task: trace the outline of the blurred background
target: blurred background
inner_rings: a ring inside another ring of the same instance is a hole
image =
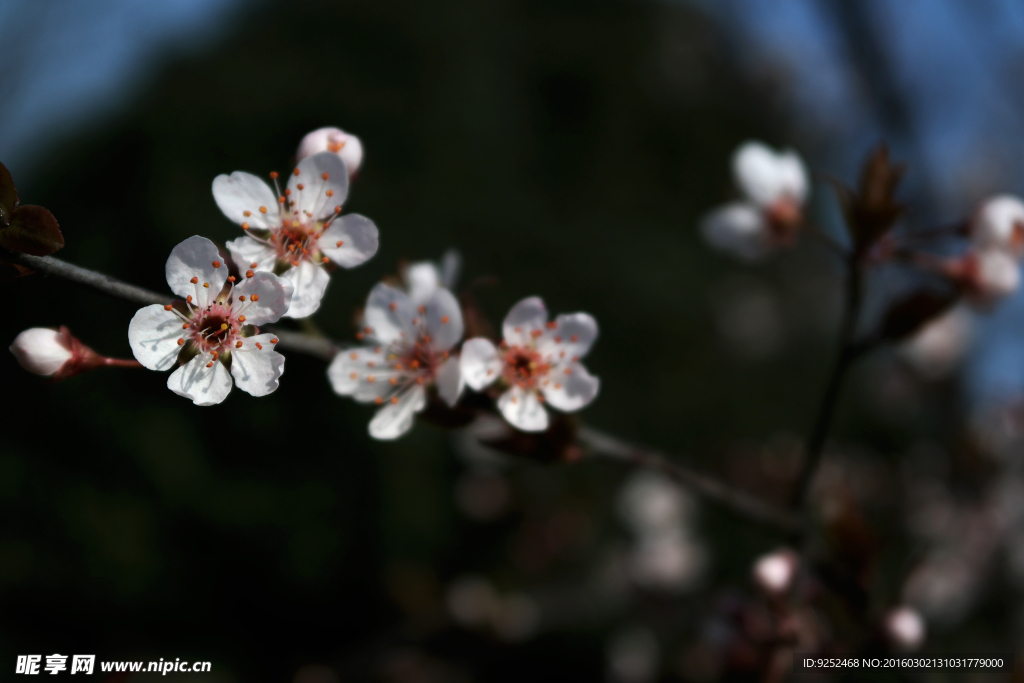
[[[729,154],[749,137],[798,150],[817,174],[811,212],[828,229],[839,229],[827,176],[852,181],[869,149],[882,138],[908,166],[909,222],[924,227],[960,221],[988,193],[1020,190],[1024,176],[1024,7],[1009,0],[862,1],[692,0],[437,0],[430,2],[216,0],[0,2],[0,153],[25,203],[45,205],[58,217],[67,245],[58,257],[164,292],[163,263],[174,244],[196,233],[222,243],[241,234],[214,205],[209,184],[221,172],[287,170],[300,137],[314,128],[336,125],[361,136],[367,154],[346,206],[377,221],[381,250],[367,265],[335,273],[316,321],[333,339],[352,340],[354,314],[373,284],[408,260],[436,260],[450,247],[463,254],[462,285],[493,276],[476,294],[494,323],[523,296],[542,295],[552,312],[589,311],[603,330],[587,364],[604,386],[583,420],[630,440],[657,445],[682,461],[777,502],[784,501],[831,362],[838,317],[840,263],[811,240],[761,265],[744,267],[706,248],[695,228],[702,214],[731,196]],[[211,659],[210,681],[700,681],[759,676],[750,624],[761,599],[749,576],[752,562],[787,539],[704,505],[659,478],[606,462],[544,464],[500,457],[459,433],[420,423],[398,443],[373,443],[365,432],[372,410],[332,395],[322,362],[292,353],[279,392],[259,401],[236,390],[223,405],[199,409],[166,390],[164,374],[127,370],[96,371],[56,385],[22,371],[10,355],[0,366],[6,396],[0,462],[0,661],[22,654],[97,654],[99,659]],[[1018,297],[970,323],[974,334],[946,365],[921,367],[905,354],[881,352],[861,367],[848,387],[816,494],[832,557],[863,584],[868,615],[907,603],[925,617],[930,652],[1013,651],[1024,644],[1024,345],[1024,302]],[[37,276],[5,283],[5,339],[28,327],[63,325],[100,353],[130,358],[125,329],[137,307]],[[835,616],[843,607],[817,604],[803,615],[817,648],[872,638]]]

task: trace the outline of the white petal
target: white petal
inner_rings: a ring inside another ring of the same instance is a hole
[[[393,377],[402,377],[386,361],[384,349],[377,347],[364,347],[340,350],[335,356],[328,368],[328,377],[334,391],[340,395],[349,396],[360,402],[369,402],[389,396],[394,390],[389,380]]]
[[[976,245],[982,249],[1003,249],[1018,257],[1022,254],[1024,235],[1024,205],[1019,198],[1011,195],[1000,195],[986,200],[979,208],[972,221],[971,236]]]
[[[301,261],[299,266],[290,268],[283,273],[281,277],[289,281],[294,286],[290,305],[285,316],[295,318],[304,318],[314,313],[318,309],[330,278],[323,268],[308,261]]]
[[[246,318],[246,323],[258,326],[277,321],[289,310],[294,292],[293,284],[288,280],[268,272],[255,272],[252,278],[243,277],[242,282],[234,287],[233,295],[236,299],[232,302],[235,311],[242,310]],[[246,297],[244,302],[238,299],[242,296]],[[257,299],[252,301],[255,294]]]
[[[505,419],[516,428],[528,432],[538,432],[545,431],[548,427],[548,415],[538,398],[535,392],[525,390],[517,385],[503,394],[498,401],[498,407]]]
[[[316,130],[306,135],[300,143],[296,156],[300,160],[321,152],[329,151],[338,155],[345,164],[350,177],[356,174],[361,164],[363,156],[363,149],[360,139],[356,136],[334,127],[329,127]]]
[[[505,341],[512,345],[527,345],[533,340],[532,331],[537,330],[543,332],[548,315],[542,300],[537,296],[524,299],[514,305],[507,315],[503,322],[503,333]]]
[[[136,359],[146,368],[160,371],[167,370],[175,364],[180,348],[176,341],[182,337],[182,322],[173,312],[165,310],[163,305],[155,304],[139,309],[129,324],[128,337],[131,349]]]
[[[386,344],[402,339],[410,343],[414,342],[417,335],[417,326],[413,324],[413,320],[419,319],[416,307],[405,293],[398,289],[379,282],[369,295],[364,313],[364,317],[367,327],[371,328],[373,337]]]
[[[458,251],[454,249],[449,249],[443,254],[441,262],[441,278],[440,285],[450,290],[454,289],[461,267],[461,257]]]
[[[542,388],[546,400],[553,407],[564,412],[574,412],[586,406],[597,396],[600,384],[599,379],[591,375],[584,366],[577,363],[558,366],[552,370],[552,378],[548,384]],[[565,368],[571,371],[567,376],[564,372]]]
[[[72,358],[73,354],[67,340],[61,332],[48,328],[30,328],[20,333],[14,340],[10,348],[20,365],[28,371],[41,376],[51,376],[61,369],[66,362]]]
[[[292,215],[301,215],[303,220],[309,219],[311,214],[312,220],[323,220],[335,214],[335,207],[343,204],[347,196],[349,181],[348,172],[343,161],[336,154],[329,152],[322,152],[305,158],[298,163],[299,175],[290,174],[287,187],[291,192],[289,199],[295,203],[290,207]],[[303,190],[298,189],[299,184],[303,185]],[[328,191],[333,192],[331,196],[326,195]]]
[[[711,246],[730,253],[745,260],[752,261],[763,257],[769,251],[769,245],[765,222],[762,213],[751,204],[744,202],[734,202],[716,209],[706,216],[701,223],[701,230],[705,238]]]
[[[173,249],[165,265],[165,274],[170,289],[182,298],[199,293],[194,304],[204,306],[219,294],[228,276],[228,267],[221,262],[222,258],[213,242],[201,236],[192,236],[179,244]],[[190,282],[193,277],[198,278],[198,284],[194,285]],[[218,263],[220,267],[214,267],[213,263]]]
[[[410,264],[405,271],[405,278],[410,298],[417,304],[425,304],[441,285],[441,274],[438,268],[431,262],[424,261]]]
[[[733,159],[733,170],[737,184],[749,200],[762,209],[766,209],[779,199],[787,196],[801,202],[806,192],[806,175],[799,157],[793,152],[778,154],[770,148],[761,143],[752,141],[744,144],[735,153]]]
[[[206,367],[210,362],[210,356],[202,354],[195,357],[185,365],[178,368],[168,379],[167,386],[177,394],[193,400],[195,405],[204,406],[219,404],[226,398],[232,387],[231,375],[221,362],[215,360],[210,367]]]
[[[977,253],[977,267],[975,301],[981,305],[989,305],[1002,298],[1008,296],[1016,291],[1020,284],[1020,268],[1015,259],[1001,250],[985,250]]]
[[[439,396],[450,406],[454,407],[462,392],[465,383],[463,379],[459,359],[453,357],[445,361],[435,373],[435,383]]]
[[[369,433],[373,438],[381,440],[389,440],[397,438],[407,432],[412,426],[415,414],[423,409],[426,404],[426,393],[424,387],[420,385],[415,385],[396,396],[397,403],[387,402],[375,415],[369,425]]]
[[[231,373],[238,388],[256,397],[267,395],[274,392],[279,386],[279,378],[283,374],[285,357],[275,350],[272,341],[275,335],[267,333],[253,336],[242,340],[243,346],[231,350]],[[255,343],[261,343],[262,349],[257,347]]]
[[[537,348],[544,354],[555,361],[562,359],[582,358],[587,354],[598,336],[598,329],[596,321],[590,314],[582,313],[563,314],[557,317],[554,326],[545,330],[545,334],[538,341]]]
[[[459,303],[451,292],[446,289],[437,289],[425,305],[426,309],[424,314],[427,331],[431,339],[431,347],[436,351],[441,352],[448,351],[461,340],[464,330],[461,308]]]
[[[266,245],[247,235],[243,236],[227,242],[226,246],[240,272],[244,273],[247,269],[251,268],[251,264],[256,263],[258,270],[272,271],[276,263],[276,254],[274,248]]]
[[[468,339],[463,345],[460,355],[461,374],[466,384],[476,391],[480,391],[491,384],[500,377],[503,368],[503,364],[497,349],[490,340],[483,338]]]
[[[260,228],[275,227],[280,223],[277,198],[271,188],[257,176],[244,172],[236,171],[229,176],[221,174],[214,179],[212,188],[216,203],[226,217],[238,224],[247,223],[252,227]],[[261,206],[266,209],[266,214],[260,211]],[[247,210],[249,215],[244,215]]]
[[[359,214],[349,214],[335,219],[319,239],[320,250],[332,261],[345,268],[350,268],[360,265],[376,254],[379,243],[378,230],[373,221]],[[340,241],[341,247],[337,246]]]

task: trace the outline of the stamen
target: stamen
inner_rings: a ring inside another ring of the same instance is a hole
[[[326,194],[327,197],[331,197],[334,195],[334,191],[330,189],[328,189],[325,194]]]
[[[287,201],[285,196],[280,196],[278,197],[278,201],[280,204],[284,204]]]
[[[246,319],[244,315],[240,315],[239,317],[238,315],[238,321],[241,322],[245,322],[245,318]]]
[[[193,299],[194,298],[190,295],[187,295],[186,300],[187,303],[191,303]]]
[[[249,269],[251,270],[247,270],[245,274],[246,278],[250,278],[254,277],[254,273],[253,270]]]
[[[251,216],[251,212],[247,210],[243,211],[243,216],[245,217],[249,217]]]
[[[197,277],[193,277],[192,279],[191,277],[190,283],[195,284],[199,283],[198,282],[198,278]]]
[[[227,278],[229,282],[234,283],[236,280],[235,276],[230,276]]]
[[[389,304],[389,308],[391,311],[395,311],[397,308],[397,304],[396,302],[392,302]]]
[[[222,265],[220,261],[215,260],[215,261],[212,262],[212,264],[215,269],[219,269],[221,266]]]
[[[222,323],[220,327],[220,328],[222,331],[228,329],[228,327],[229,327],[227,323]]]
[[[339,248],[344,244],[344,240],[340,240],[336,242],[336,247]]]
[[[368,383],[372,383],[375,382],[376,378],[374,375],[367,375],[366,379]]]
[[[289,189],[285,189],[284,194],[286,196],[290,196],[291,194],[291,190]],[[303,189],[301,183],[298,187],[299,191]]]
[[[546,323],[546,327],[549,329],[556,329],[558,325],[556,321],[550,321]]]
[[[240,302],[244,302],[245,301],[245,297],[244,295],[240,295],[238,298],[238,299]]]
[[[182,324],[182,329],[188,329],[191,325],[187,322]]]
[[[350,379],[353,380],[357,380],[358,376],[358,374],[354,372],[350,373]]]
[[[297,189],[301,191],[304,190],[304,186],[302,183],[298,183],[300,184],[297,184]]]
[[[269,175],[271,179],[275,179],[276,180],[279,176],[278,172],[274,171],[271,171]]]
[[[235,345],[236,348],[242,348],[243,344],[243,342],[241,341],[237,341]]]
[[[178,345],[181,346],[183,345],[185,341],[183,338],[179,338],[177,342]]]
[[[166,311],[170,311],[173,309],[173,305],[169,304],[168,304],[164,306],[164,310]]]
[[[442,316],[440,320],[442,324],[447,324],[449,321],[449,317],[447,316]]]
[[[394,397],[391,397],[390,401],[392,405],[396,405],[398,402],[398,398],[393,396]]]
[[[266,214],[267,212],[267,207],[265,206],[260,206],[259,208],[259,212],[263,214]]]
[[[209,283],[204,282],[203,285],[204,288],[208,288],[210,287]]]
[[[535,338],[536,338],[542,335],[544,333],[540,330],[532,330],[531,332],[531,336]]]
[[[299,168],[295,168],[293,171],[293,173],[295,176],[299,176],[300,174],[300,170]]]
[[[256,342],[255,345],[258,348],[256,349],[262,350],[262,345],[260,342]]]
[[[213,366],[213,361],[211,361],[204,367],[209,368]]]
[[[389,381],[391,385],[397,385],[398,381],[399,380],[395,377],[391,377]]]
[[[326,182],[329,178],[329,173],[325,172],[324,171],[321,175],[322,179]]]
[[[258,294],[253,294],[250,296],[250,300],[254,302],[258,301],[260,299],[259,298]]]
[[[374,401],[376,405],[380,405],[384,402],[382,397],[376,397],[374,400]]]
[[[250,228],[249,224],[247,222],[243,222],[240,227],[244,230],[249,230]]]
[[[272,344],[276,344],[280,341],[279,340],[278,338],[274,338],[270,340]]]

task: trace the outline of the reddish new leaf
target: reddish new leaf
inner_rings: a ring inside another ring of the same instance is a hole
[[[0,227],[4,227],[8,225],[11,217],[18,203],[18,196],[11,175],[6,167],[0,163]]]
[[[863,254],[892,228],[905,211],[905,206],[896,200],[895,193],[905,171],[905,165],[892,163],[886,146],[882,143],[872,153],[863,167],[857,192],[838,185],[837,189],[848,227],[858,253]]]
[[[0,282],[12,280],[32,274],[36,271],[21,265],[0,260]]]
[[[29,205],[16,208],[11,215],[9,226],[0,229],[0,247],[13,251],[38,256],[45,256],[55,252],[64,246],[64,240],[56,220],[48,210],[42,207]]]

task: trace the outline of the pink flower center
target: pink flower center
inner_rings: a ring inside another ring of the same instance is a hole
[[[505,349],[503,377],[509,385],[519,386],[525,389],[537,388],[538,382],[545,378],[551,369],[551,364],[547,362],[539,352],[529,347],[513,346]]]
[[[230,304],[226,306],[220,302],[215,302],[203,308],[194,309],[188,331],[188,340],[194,343],[201,353],[211,353],[216,352],[220,354],[233,348],[235,343],[240,337],[240,330],[244,321],[244,316],[240,316]]]

